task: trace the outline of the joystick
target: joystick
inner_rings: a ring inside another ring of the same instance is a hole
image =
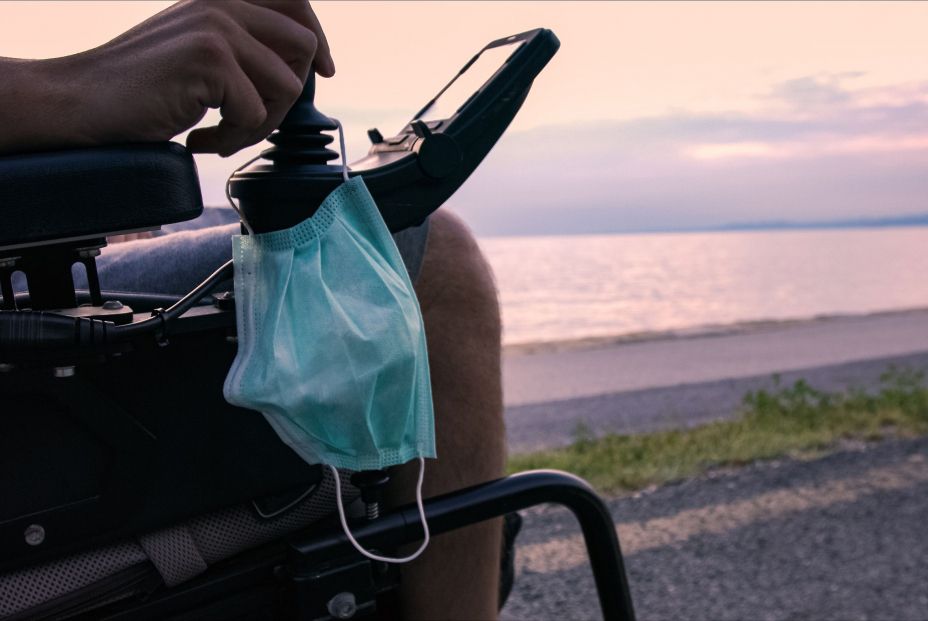
[[[308,79],[300,96],[291,108],[277,130],[268,139],[274,146],[262,152],[261,157],[274,163],[277,169],[285,169],[289,167],[303,165],[326,165],[330,161],[338,158],[339,154],[326,146],[333,141],[333,137],[321,132],[337,130],[337,125],[328,117],[322,114],[314,105],[315,85],[315,75],[313,72]]]
[[[267,140],[274,145],[261,153],[260,159],[233,175],[230,182],[230,193],[239,200],[241,209],[256,232],[266,232],[290,228],[312,215],[327,195],[343,181],[341,164],[328,164],[340,157],[339,153],[327,147],[335,138],[322,132],[337,130],[337,124],[314,106],[315,86],[315,74],[311,72],[302,92],[278,128]]]

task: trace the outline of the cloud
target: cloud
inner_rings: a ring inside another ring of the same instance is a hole
[[[542,127],[527,131],[507,133],[449,203],[482,235],[614,232],[701,228],[748,221],[809,220],[885,216],[928,211],[928,82],[900,84],[877,88],[852,88],[860,73],[809,75],[775,85],[760,97],[756,113],[673,114],[640,119]],[[232,169],[263,148],[258,146],[233,158],[198,157],[202,182],[208,204],[223,204],[222,185]],[[365,129],[352,111],[342,112],[351,161],[367,150]],[[381,110],[384,134],[403,123],[399,110]]]
[[[840,104],[848,102],[852,97],[851,93],[842,85],[848,81],[863,76],[864,72],[845,72],[841,73],[820,74],[788,80],[775,85],[768,97],[774,99],[779,99],[794,105],[805,107],[811,106]]]
[[[774,86],[756,114],[680,114],[628,121],[541,128],[507,135],[450,203],[482,234],[562,233],[651,230],[716,226],[734,221],[769,220],[806,220],[893,215],[928,210],[928,83],[853,90],[845,84],[860,74],[839,74],[799,78]]]

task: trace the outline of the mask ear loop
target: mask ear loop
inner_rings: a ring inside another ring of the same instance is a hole
[[[430,535],[423,504],[422,491],[425,463],[423,457],[419,457],[420,465],[419,477],[416,489],[416,500],[424,534],[424,540],[418,549],[409,556],[398,558],[385,557],[374,554],[364,549],[357,541],[351,533],[348,526],[342,500],[340,479],[335,466],[328,465],[335,479],[336,499],[339,516],[343,531],[356,550],[364,556],[372,560],[389,563],[407,563],[419,557],[427,547],[430,541]]]
[[[232,176],[243,169],[263,157],[259,154],[246,162],[233,171],[228,178],[225,185],[225,192],[228,202],[238,215],[242,224],[245,228],[249,235],[254,235],[254,230],[248,222],[240,208],[236,204],[231,195],[230,186]]]
[[[342,125],[337,119],[330,118],[337,126],[339,137],[341,155],[342,173],[343,181],[347,182],[349,180],[344,133]]]
[[[358,542],[352,534],[347,523],[342,497],[340,479],[337,469],[333,466],[329,466],[335,481],[336,501],[340,521],[344,533],[356,550],[365,557],[375,561],[400,564],[409,562],[420,556],[430,543],[430,535],[423,504],[422,489],[424,478],[425,461],[423,457],[419,457],[420,466],[418,482],[416,488],[416,502],[424,533],[424,540],[418,549],[413,553],[405,557],[396,558],[377,555],[365,550]],[[342,125],[337,119],[330,119],[336,124],[339,135],[342,169],[342,176],[344,183],[349,181],[344,133]]]

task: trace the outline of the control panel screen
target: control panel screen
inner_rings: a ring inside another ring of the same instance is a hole
[[[471,95],[480,89],[518,48],[522,45],[524,41],[516,41],[509,44],[494,47],[484,50],[470,66],[454,80],[430,107],[425,110],[419,118],[424,121],[431,121],[444,120],[452,117]]]

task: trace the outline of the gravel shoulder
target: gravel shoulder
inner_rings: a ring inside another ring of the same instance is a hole
[[[928,618],[928,541],[923,532],[928,512],[928,438],[855,445],[818,459],[764,462],[733,471],[723,471],[609,501],[626,557],[630,583],[639,619],[743,620],[808,618],[841,621],[852,619],[921,620]],[[504,612],[504,619],[598,619],[596,595],[577,526],[567,511],[543,507],[524,512],[525,525],[517,546],[518,575],[514,592]]]

